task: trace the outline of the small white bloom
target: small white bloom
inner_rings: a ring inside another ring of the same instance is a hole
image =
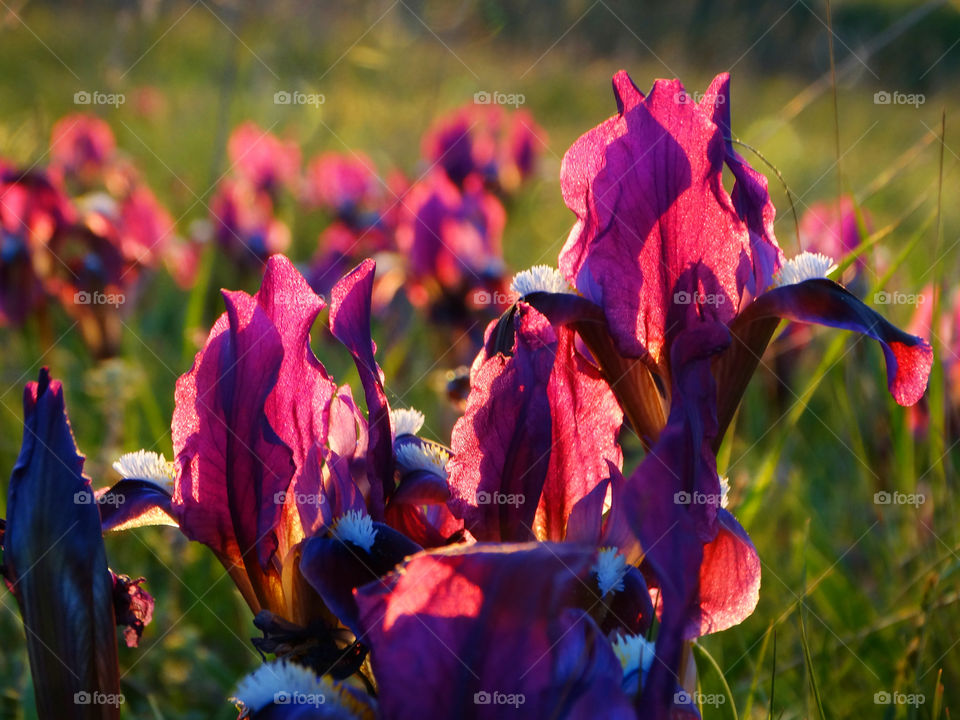
[[[545,265],[537,265],[515,275],[511,283],[511,290],[521,297],[534,292],[567,293],[573,293],[573,289],[567,282],[558,269]]]
[[[625,689],[633,693],[641,689],[655,657],[655,643],[648,640],[641,635],[618,635],[612,647],[621,664]],[[634,681],[639,681],[636,686],[632,686]]]
[[[172,494],[176,477],[176,466],[174,462],[167,461],[162,454],[145,450],[141,450],[122,455],[118,460],[113,463],[113,468],[125,479],[134,479],[147,481],[159,486],[168,493]]]
[[[806,251],[787,261],[781,268],[774,280],[774,286],[779,287],[796,284],[809,279],[824,278],[838,267],[832,258],[820,253],[814,253]]]
[[[610,592],[624,589],[623,579],[628,569],[625,557],[614,547],[599,549],[597,561],[593,568],[602,596],[606,596]]]
[[[721,498],[720,507],[726,509],[729,503],[729,499],[730,485],[728,479],[722,476],[719,478],[721,489]]]
[[[319,677],[311,670],[303,666],[283,660],[276,660],[262,665],[239,682],[231,701],[242,704],[247,710],[256,713],[274,702],[277,696],[283,694],[325,695],[333,689],[330,680]]]
[[[332,530],[333,534],[342,541],[347,541],[369,553],[377,536],[371,517],[366,513],[356,510],[350,510],[338,519],[335,523]]]
[[[425,420],[423,413],[413,408],[405,409],[391,410],[390,415],[394,438],[406,434],[415,435],[419,432],[423,425]]]
[[[450,456],[446,449],[438,444],[430,442],[406,442],[396,449],[396,461],[406,471],[423,470],[447,477],[446,466]]]

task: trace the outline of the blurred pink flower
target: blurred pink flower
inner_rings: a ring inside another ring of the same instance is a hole
[[[51,168],[62,173],[66,179],[75,180],[84,184],[90,184],[99,178],[113,157],[116,145],[113,132],[105,121],[95,116],[81,113],[64,116],[56,123],[52,131],[50,146]]]
[[[357,153],[346,153],[328,152],[317,156],[311,160],[307,168],[304,190],[304,199],[307,204],[324,209],[338,216],[350,217],[362,210],[370,210],[379,201],[381,194],[381,186],[373,163],[367,156]]]
[[[257,189],[273,194],[283,187],[294,187],[299,175],[301,158],[300,149],[296,142],[283,140],[251,122],[245,122],[233,130],[228,142],[228,153],[232,168],[238,176],[247,180]]]

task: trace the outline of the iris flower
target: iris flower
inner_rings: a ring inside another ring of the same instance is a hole
[[[358,669],[364,649],[343,650],[354,642],[339,625],[357,629],[353,589],[386,574],[407,555],[458,539],[462,526],[447,510],[445,463],[429,465],[430,453],[447,451],[415,436],[418,427],[398,412],[395,430],[370,334],[370,307],[375,265],[368,260],[334,286],[330,311],[330,329],[355,358],[366,397],[367,417],[358,409],[348,386],[337,387],[309,346],[310,329],[324,304],[284,256],[270,258],[259,293],[224,292],[228,311],[216,322],[191,371],[178,379],[173,424],[175,462],[145,451],[125,456],[115,465],[124,479],[108,491],[127,498],[104,517],[104,527],[113,530],[157,523],[176,524],[186,536],[211,548],[236,584],[266,636],[257,646],[345,677]]]
[[[127,644],[134,647],[152,615],[153,601],[136,580],[114,574],[108,569],[97,502],[89,480],[83,474],[84,459],[77,450],[64,405],[62,385],[42,369],[38,382],[28,383],[24,395],[24,438],[8,489],[7,514],[3,544],[4,576],[22,612],[39,718],[46,720],[67,717],[88,719],[117,718],[121,702],[115,625],[124,625]]]
[[[622,70],[612,80],[619,113],[579,138],[565,155],[560,177],[565,201],[578,218],[559,257],[563,276],[602,311],[613,346],[597,339],[591,349],[614,381],[625,377],[620,394],[632,423],[649,447],[657,438],[670,408],[670,341],[690,323],[716,320],[729,328],[734,341],[712,361],[718,385],[719,443],[747,384],[781,318],[863,332],[880,342],[886,362],[889,390],[898,404],[911,405],[922,396],[932,362],[932,350],[925,341],[900,331],[836,283],[825,278],[832,266],[830,259],[807,252],[786,262],[773,234],[774,209],[764,179],[732,148],[728,75],[717,76],[699,102],[695,102],[679,81],[657,81],[648,96],[644,96]],[[731,193],[721,183],[725,166],[735,179]]]

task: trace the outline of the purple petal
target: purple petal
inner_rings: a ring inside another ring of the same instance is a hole
[[[374,359],[375,348],[371,335],[370,320],[372,292],[376,263],[368,258],[333,287],[329,319],[331,331],[337,339],[347,347],[355,362],[364,390],[367,406],[369,442],[367,456],[367,467],[370,486],[370,513],[376,519],[382,518],[384,501],[393,490],[393,454],[388,401],[383,386],[382,372]]]
[[[356,593],[363,631],[370,645],[373,667],[378,679],[381,705],[385,716],[399,719],[433,717],[497,718],[516,708],[485,702],[488,692],[524,699],[518,711],[525,717],[633,717],[620,688],[622,671],[609,645],[592,620],[576,606],[576,595],[588,578],[594,553],[572,545],[477,545],[418,554],[387,579],[361,587]]]
[[[566,154],[560,177],[565,200],[579,219],[559,259],[562,272],[589,299],[602,306],[621,354],[632,357],[649,356],[657,365],[665,360],[669,319],[675,310],[696,310],[701,316],[726,323],[732,320],[745,297],[752,297],[768,285],[780,256],[772,234],[772,207],[764,198],[759,179],[737,156],[729,156],[722,130],[708,113],[692,101],[678,81],[658,81],[645,99],[622,71],[613,80],[621,113],[581,137]],[[725,161],[737,177],[736,198],[729,196],[721,183]],[[705,298],[691,303],[690,297]]]
[[[43,368],[37,383],[28,383],[24,395],[24,433],[22,446],[11,476],[7,501],[7,524],[2,546],[8,584],[16,598],[22,614],[38,712],[41,718],[63,717],[64,708],[71,708],[72,718],[119,718],[119,705],[75,709],[74,693],[96,691],[115,696],[120,692],[112,585],[100,528],[100,519],[89,480],[82,475],[83,457],[78,453],[64,405],[62,386]]]
[[[97,498],[103,532],[116,531],[148,525],[166,525],[177,526],[170,494],[153,482],[135,479],[123,479],[107,490],[97,494]]]
[[[526,540],[534,537],[558,541],[564,537],[570,512],[608,473],[607,461],[619,466],[623,459],[616,439],[622,422],[622,413],[602,374],[575,349],[575,332],[566,326],[552,327],[546,318],[526,303],[520,303],[512,320],[512,357],[498,353],[483,361],[475,374],[464,417],[455,425],[452,442],[454,455],[449,464],[452,512],[465,520],[466,527],[480,540]]]
[[[296,540],[300,529],[289,525],[296,517],[282,502],[298,467],[304,462],[312,444],[325,438],[327,408],[335,388],[309,348],[309,328],[323,304],[285,258],[276,255],[268,262],[261,291],[253,297],[241,292],[224,292],[228,312],[216,322],[191,371],[178,380],[173,425],[174,450],[181,470],[174,493],[174,511],[186,536],[210,546],[231,573],[253,610],[281,605],[278,573],[266,570],[274,552],[287,550],[290,540]]]
[[[304,543],[300,569],[306,579],[317,592],[334,615],[355,633],[359,635],[357,604],[352,593],[355,589],[380,578],[394,569],[404,558],[421,550],[420,546],[402,534],[382,523],[373,522],[376,537],[369,551],[335,537],[320,537],[308,538]]]
[[[932,349],[926,341],[900,330],[835,282],[824,279],[813,279],[773,289],[757,298],[738,318],[732,329],[736,333],[743,327],[756,321],[773,317],[846,329],[867,335],[880,343],[885,357],[889,391],[900,405],[907,406],[915,404],[925,391],[933,361]]]

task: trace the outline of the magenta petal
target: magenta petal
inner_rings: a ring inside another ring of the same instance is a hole
[[[253,607],[269,602],[277,587],[266,588],[262,573],[252,571],[251,563],[258,563],[265,571],[274,552],[284,549],[298,531],[285,525],[284,498],[298,465],[302,467],[312,443],[325,440],[328,407],[335,388],[309,348],[309,329],[323,304],[284,257],[275,256],[268,262],[261,290],[253,297],[241,292],[224,292],[227,310],[216,322],[191,371],[178,380],[173,425],[174,450],[181,470],[174,493],[174,511],[186,536],[210,546],[228,569],[244,566],[255,587],[241,589]]]
[[[916,404],[925,391],[933,361],[932,347],[924,340],[900,330],[835,282],[824,279],[813,279],[777,288],[762,295],[747,308],[737,320],[738,324],[746,324],[762,318],[775,317],[801,322],[818,324],[855,331],[867,335],[880,343],[885,357],[889,391],[900,405],[907,406]]]
[[[370,513],[376,519],[382,518],[384,501],[393,490],[393,456],[389,408],[383,384],[382,373],[374,358],[375,348],[371,335],[370,318],[373,286],[376,264],[373,260],[366,259],[333,287],[329,319],[331,331],[337,339],[347,347],[355,362],[364,390],[367,405],[369,442],[367,457],[370,488]]]
[[[689,98],[679,81],[659,80],[645,99],[623,73],[614,80],[620,113],[583,136],[566,152],[561,173],[564,200],[579,218],[560,256],[560,270],[585,296],[603,307],[619,350],[628,357],[650,356],[656,364],[663,360],[670,312],[673,306],[696,307],[701,315],[726,323],[734,317],[744,297],[753,297],[770,282],[772,258],[779,262],[779,251],[771,233],[772,207],[763,202],[759,181],[738,158],[728,155],[723,132],[711,116]],[[738,176],[737,197],[732,199],[721,183],[725,161]],[[679,297],[681,292],[704,300],[695,302]]]
[[[555,330],[557,336],[556,357],[547,390],[550,404],[550,419],[552,427],[552,442],[548,472],[537,512],[536,525],[538,537],[553,540],[563,539],[566,534],[568,518],[574,506],[613,470],[617,472],[622,464],[622,454],[617,439],[623,420],[623,414],[614,395],[600,371],[580,354],[575,347],[575,331],[563,326]]]
[[[295,464],[299,469],[303,466],[308,452],[317,443],[327,439],[331,401],[338,389],[310,348],[310,331],[318,314],[324,307],[324,300],[314,293],[304,278],[284,256],[274,256],[268,261],[262,284],[255,298],[278,331],[283,348],[283,358],[275,385],[267,400],[264,410],[271,428],[292,451]]]
[[[551,440],[550,406],[547,389],[554,361],[555,334],[546,318],[523,304],[517,311],[516,339],[512,358],[497,353],[483,362],[472,379],[465,415],[454,426],[451,443],[453,454],[448,466],[451,495],[450,507],[455,516],[463,518],[467,528],[478,540],[505,540],[518,541],[534,539],[533,522],[550,462]]]
[[[309,536],[319,534],[332,525],[335,520],[350,511],[366,512],[366,505],[363,496],[352,475],[350,458],[337,455],[334,451],[315,445],[308,454],[303,471],[298,477],[297,483],[292,486],[293,502],[296,506],[305,535]]]
[[[356,590],[362,628],[369,644],[384,716],[400,720],[433,717],[497,718],[515,708],[474,702],[492,692],[525,697],[518,717],[633,717],[620,690],[622,671],[609,645],[592,620],[575,606],[576,594],[588,578],[594,553],[572,545],[478,545],[418,554],[406,562],[402,571]]]
[[[622,423],[622,411],[600,372],[576,351],[574,330],[564,326],[553,328],[544,316],[525,303],[520,303],[514,316],[489,335],[488,346],[497,333],[513,340],[511,357],[498,353],[482,361],[474,375],[464,417],[455,425],[452,441],[454,455],[449,464],[452,498],[450,508],[479,540],[525,540],[535,537],[559,541],[565,536],[568,517],[576,504],[608,475],[608,461],[618,466],[623,460],[616,438]]]
[[[240,565],[247,554],[255,550],[263,566],[278,546],[278,537],[272,529],[278,524],[282,506],[273,500],[275,494],[285,492],[294,472],[292,453],[269,427],[263,408],[276,381],[283,354],[279,333],[262,308],[249,296],[239,293],[224,293],[228,311],[215,324],[205,347],[198,354],[192,370],[178,380],[173,425],[174,450],[181,469],[174,496],[180,526],[187,536],[211,547],[218,555]]]
[[[760,559],[747,533],[730,513],[721,509],[718,514],[719,531],[715,539],[704,546],[700,574],[700,622],[695,634],[702,635],[720,631],[738,624],[751,615],[758,603],[761,574]]]

